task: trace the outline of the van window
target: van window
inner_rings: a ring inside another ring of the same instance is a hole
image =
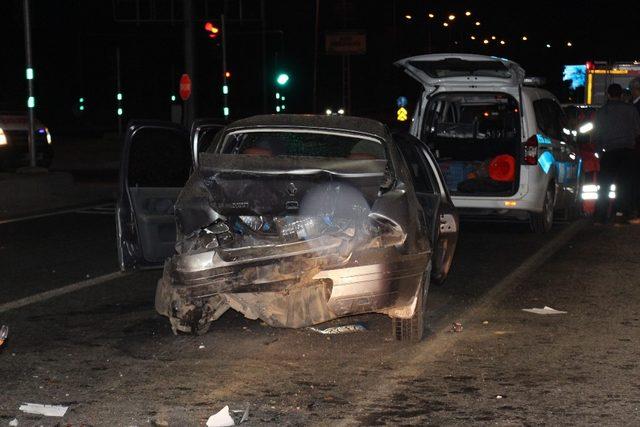
[[[553,100],[546,98],[534,101],[533,103],[538,129],[547,136],[557,139],[563,139],[562,129],[567,127],[567,123],[566,118],[560,106]]]

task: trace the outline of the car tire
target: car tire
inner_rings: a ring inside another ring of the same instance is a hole
[[[545,198],[543,204],[543,210],[539,213],[530,213],[530,225],[533,232],[537,234],[542,234],[550,231],[553,224],[554,208],[554,191],[553,186],[550,185],[545,194]]]
[[[413,316],[407,319],[396,318],[392,318],[392,331],[396,340],[405,342],[414,343],[420,342],[424,334],[425,324],[426,303],[430,279],[430,275],[428,271],[424,276],[420,284],[418,292],[418,299],[416,309]]]

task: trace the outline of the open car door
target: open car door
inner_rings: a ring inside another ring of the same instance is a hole
[[[189,177],[191,165],[189,134],[184,128],[173,123],[152,121],[137,121],[129,124],[125,138],[121,163],[119,193],[116,209],[117,242],[120,267],[122,271],[144,268],[161,267],[165,259],[173,254],[176,238],[176,229],[174,217],[174,205],[178,195]]]
[[[433,252],[432,259],[431,282],[437,285],[444,283],[448,275],[453,259],[458,238],[459,222],[459,217],[444,184],[444,180],[435,159],[426,145],[415,137],[404,134],[396,134],[394,137],[409,169],[413,179],[414,190],[425,215],[425,222],[429,228]]]
[[[190,138],[191,140],[191,153],[193,168],[197,167],[200,153],[205,152],[213,143],[219,131],[223,129],[226,125],[223,120],[217,119],[196,119],[192,125]]]

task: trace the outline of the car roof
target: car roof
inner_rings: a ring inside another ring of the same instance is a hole
[[[385,125],[377,121],[371,119],[359,117],[336,115],[289,114],[274,114],[270,115],[258,115],[235,121],[227,126],[227,132],[234,130],[246,128],[294,127],[299,128],[320,129],[361,133],[387,140],[390,136],[389,132]]]

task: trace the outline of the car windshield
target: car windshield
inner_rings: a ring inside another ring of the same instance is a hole
[[[495,77],[507,79],[511,77],[511,73],[505,64],[499,61],[472,61],[455,58],[450,58],[438,61],[413,61],[409,64],[424,72],[429,76],[433,78],[466,77],[466,76],[485,77]]]
[[[268,157],[281,156],[306,157],[341,158],[352,160],[385,160],[386,156],[384,147],[381,141],[369,137],[342,133],[290,130],[260,131],[247,131],[235,131],[227,135],[223,143],[221,153],[226,154],[239,154]]]

